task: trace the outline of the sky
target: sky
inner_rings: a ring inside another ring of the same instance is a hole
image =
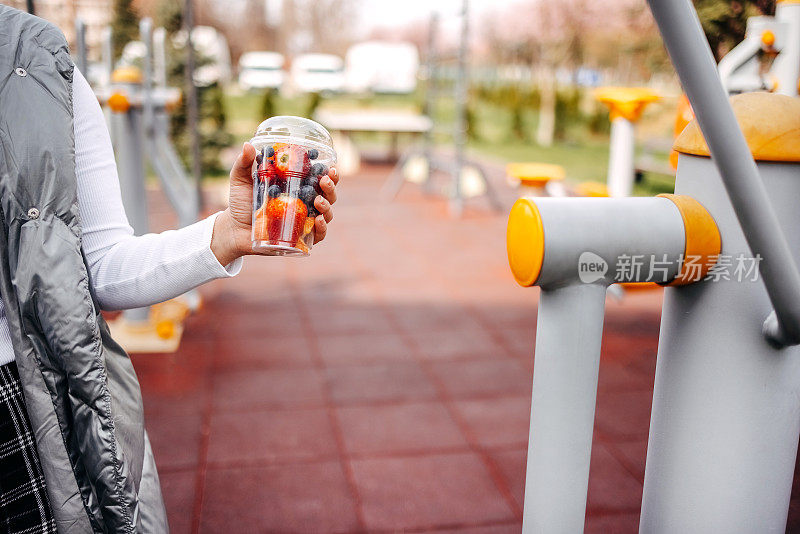
[[[360,19],[357,25],[358,31],[366,35],[374,28],[379,27],[383,28],[393,26],[402,27],[417,21],[427,21],[430,17],[432,11],[436,10],[444,24],[443,32],[450,32],[449,26],[457,27],[457,17],[461,11],[463,0],[356,0],[359,8]],[[475,20],[474,16],[493,7],[511,4],[514,0],[469,0],[472,16],[471,20]],[[274,17],[279,15],[282,0],[265,0],[266,10]]]
[[[462,6],[462,0],[360,0],[362,21],[363,26],[384,26],[395,25],[402,26],[414,21],[427,19],[434,9],[442,15],[442,19],[450,18],[459,14]],[[470,10],[474,13],[482,12],[491,7],[512,2],[497,0],[470,0]]]
[[[366,37],[373,28],[400,27],[405,27],[417,21],[425,23],[430,19],[431,13],[435,10],[439,16],[439,36],[440,42],[455,42],[458,38],[460,31],[460,16],[464,0],[358,0],[360,4],[360,18],[358,28],[359,37]],[[470,18],[473,36],[476,32],[476,20],[480,20],[480,14],[490,9],[512,4],[515,0],[469,0]]]

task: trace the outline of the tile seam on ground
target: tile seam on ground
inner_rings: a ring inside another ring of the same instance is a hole
[[[210,435],[210,428],[214,399],[214,384],[213,380],[215,375],[206,371],[205,380],[207,389],[204,408],[202,412],[201,429],[195,485],[195,491],[192,515],[191,530],[192,534],[198,534],[201,526],[203,501],[205,492],[205,479],[206,473]],[[211,359],[213,363],[216,359],[217,351],[213,350],[211,353]]]
[[[478,444],[476,439],[453,405],[453,401],[442,382],[429,367],[430,362],[424,361],[420,352],[420,348],[415,339],[404,328],[390,310],[384,310],[384,314],[389,316],[395,328],[400,331],[412,348],[415,359],[433,382],[438,391],[440,397],[451,417],[461,431],[463,435],[487,469],[492,481],[509,507],[513,515],[519,519],[522,518],[522,509],[514,497],[512,492],[499,467],[487,452]],[[386,308],[382,295],[376,300],[381,308]],[[398,232],[390,226],[392,232],[397,236]],[[403,235],[398,240],[403,241]],[[447,286],[443,285],[448,291]]]
[[[406,332],[398,323],[392,315],[391,311],[383,312],[390,316],[390,320],[394,322],[395,328],[399,330],[411,347],[415,358],[423,371],[435,386],[439,399],[469,445],[472,452],[478,455],[482,463],[487,470],[490,478],[509,508],[514,517],[521,518],[522,512],[505,480],[496,464],[482,448],[478,445],[475,437],[454,408],[453,401],[446,392],[446,387],[430,368],[430,363],[420,356],[420,349],[415,339]]]
[[[320,374],[320,378],[323,382],[323,400],[336,445],[340,466],[343,472],[354,507],[354,511],[359,528],[359,532],[366,531],[366,522],[362,508],[361,496],[356,483],[351,463],[346,451],[342,430],[335,412],[330,385],[324,373],[325,369],[324,361],[320,353],[320,346],[317,334],[313,328],[308,328],[308,335],[312,361],[315,367]],[[297,300],[301,319],[305,319],[306,323],[310,325],[310,315],[305,302],[299,294],[296,277],[292,271],[289,276],[289,282],[290,290]]]

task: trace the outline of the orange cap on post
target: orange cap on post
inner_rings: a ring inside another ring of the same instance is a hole
[[[638,120],[648,104],[659,100],[660,96],[650,89],[646,88],[624,87],[606,87],[595,90],[594,95],[597,100],[605,104],[609,107],[611,120],[621,117],[629,121],[634,122]]]
[[[538,209],[534,202],[526,198],[520,198],[515,203],[510,212],[507,230],[507,252],[510,267],[515,279],[521,286],[526,287],[534,285],[538,278],[542,267],[544,255],[544,233],[542,220]]]

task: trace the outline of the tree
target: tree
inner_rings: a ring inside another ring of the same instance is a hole
[[[744,39],[747,19],[752,15],[773,14],[775,9],[775,0],[693,0],[707,38],[717,61],[721,59],[726,53]]]
[[[201,166],[205,172],[219,172],[224,171],[220,164],[219,157],[221,150],[229,146],[233,142],[232,135],[225,130],[226,119],[222,90],[217,82],[208,87],[197,87],[200,141],[202,161]],[[182,14],[183,4],[181,0],[160,0],[156,13],[156,25],[164,27],[167,31],[166,45],[168,54],[167,69],[167,81],[170,86],[185,87],[186,46],[175,46],[175,35],[181,31],[183,21]],[[173,141],[184,163],[190,163],[190,145],[191,139],[187,127],[187,100],[185,96],[171,115],[171,133]],[[206,64],[210,59],[197,55],[196,68]]]
[[[133,6],[133,0],[114,0],[114,7],[113,16],[111,25],[114,49],[114,57],[119,58],[125,45],[129,42],[138,39],[139,35],[139,16]]]

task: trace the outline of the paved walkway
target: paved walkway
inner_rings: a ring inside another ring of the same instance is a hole
[[[178,354],[134,356],[173,533],[340,532],[379,531],[501,533],[520,531],[538,290],[518,288],[507,269],[504,235],[506,215],[471,209],[462,220],[449,219],[443,201],[424,197],[408,185],[395,203],[383,204],[376,197],[388,168],[369,168],[357,176],[344,178],[329,238],[308,259],[248,258],[241,276],[206,286],[204,311],[190,318]],[[637,531],[659,320],[660,293],[643,292],[609,304],[604,337],[586,529],[590,534]]]

